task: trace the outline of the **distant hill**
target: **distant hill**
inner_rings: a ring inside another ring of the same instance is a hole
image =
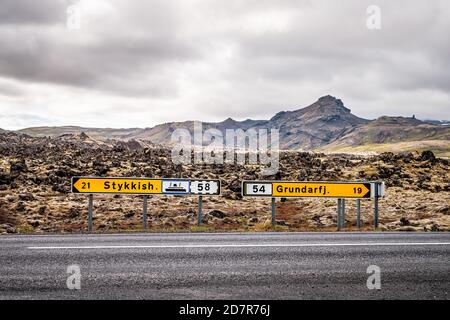
[[[416,151],[431,150],[440,155],[446,157],[450,157],[450,127],[442,125],[432,124],[412,118],[383,116],[362,126],[358,127],[335,141],[318,149],[321,151],[342,152],[353,152],[372,151],[376,152],[393,151]]]
[[[367,123],[369,121],[353,115],[349,109],[345,107],[342,101],[331,96],[324,96],[308,107],[292,111],[281,111],[269,120],[253,120],[237,121],[229,118],[222,122],[215,123],[203,122],[203,130],[215,128],[223,132],[227,129],[240,129],[247,130],[251,128],[258,129],[262,128],[269,129],[275,128],[280,130],[280,144],[283,149],[309,149],[330,143],[350,130],[360,125]],[[92,138],[100,140],[114,139],[119,140],[146,140],[156,144],[166,144],[170,142],[172,132],[179,128],[184,128],[193,132],[194,121],[187,121],[183,122],[175,122],[158,125],[154,127],[142,129],[138,128],[125,129],[97,128],[88,128],[72,126],[56,127],[36,127],[24,129],[17,131],[31,136],[40,137],[46,136],[55,137],[65,134],[79,134],[83,132]]]
[[[391,117],[383,116],[362,126],[356,128],[329,145],[329,147],[340,145],[354,146],[370,144],[391,143],[409,141],[432,140],[450,140],[450,128],[443,126],[430,124],[413,118],[397,117]]]
[[[413,118],[384,116],[372,121],[358,117],[351,112],[340,99],[327,95],[306,107],[291,111],[281,111],[268,120],[253,120],[237,121],[230,118],[218,123],[202,122],[203,130],[214,128],[223,132],[227,129],[280,129],[280,148],[287,150],[315,150],[335,152],[346,150],[350,152],[356,148],[366,151],[381,145],[394,144],[409,142],[408,150],[419,142],[424,141],[433,146],[439,145],[439,150],[449,150],[450,128],[445,120],[441,122],[433,120],[423,121]],[[93,139],[102,141],[115,140],[128,141],[132,140],[143,141],[153,144],[169,144],[173,131],[179,128],[185,128],[193,133],[194,121],[166,123],[149,128],[114,129],[110,128],[86,128],[73,126],[57,127],[37,127],[20,130],[18,132],[37,137],[49,136],[56,137],[67,134],[73,134],[77,135],[84,133]]]
[[[57,137],[62,135],[71,134],[78,135],[82,133],[86,134],[90,137],[97,140],[106,140],[110,139],[121,140],[125,140],[132,139],[136,135],[145,130],[144,129],[136,128],[124,129],[102,128],[92,128],[73,126],[60,126],[58,127],[34,127],[18,130],[17,132],[26,134],[35,137]]]
[[[424,120],[424,122],[431,124],[445,126],[450,126],[450,121],[444,120]]]
[[[166,144],[170,142],[172,133],[177,129],[183,128],[189,130],[193,135],[194,121],[187,121],[183,122],[175,122],[158,125],[152,128],[148,128],[137,134],[132,138],[139,140],[148,140],[156,144]],[[219,130],[224,133],[226,129],[241,129],[246,130],[250,128],[255,128],[264,124],[268,122],[263,120],[262,121],[254,120],[237,121],[230,118],[222,122],[214,123],[206,122],[202,122],[202,126],[203,130],[214,128]]]

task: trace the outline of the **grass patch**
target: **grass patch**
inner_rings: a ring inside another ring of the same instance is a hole
[[[17,232],[21,234],[29,234],[34,233],[34,228],[31,226],[27,224],[23,224],[18,226],[17,227]]]
[[[289,230],[289,227],[288,226],[278,225],[272,226],[272,225],[270,220],[266,220],[265,222],[258,223],[254,226],[248,229],[251,231],[257,232],[270,231],[285,231]]]
[[[286,231],[290,229],[286,226],[278,225],[276,225],[272,227],[272,230],[275,231]]]
[[[207,226],[201,225],[202,226],[194,225],[196,226],[191,226],[190,231],[193,232],[207,232],[211,230],[211,228]]]

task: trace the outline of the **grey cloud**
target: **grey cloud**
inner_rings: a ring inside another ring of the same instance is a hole
[[[161,2],[158,8],[162,12],[151,14],[155,19],[148,22],[139,10],[126,10],[122,8],[127,2],[121,1],[117,7],[117,12],[97,21],[95,17],[87,17],[90,22],[84,29],[70,32],[65,26],[65,17],[59,17],[61,24],[60,28],[47,27],[29,27],[26,23],[16,26],[5,26],[0,29],[0,40],[3,44],[0,50],[0,74],[25,81],[53,83],[57,85],[66,85],[90,89],[96,89],[121,94],[158,96],[167,94],[176,89],[171,78],[178,64],[184,61],[199,58],[200,54],[195,44],[185,39],[177,38],[177,28],[175,18],[169,19],[170,9]],[[140,18],[141,25],[135,28],[136,18]],[[22,6],[18,5],[14,8],[20,12]],[[40,5],[44,7],[48,4],[44,2]],[[22,19],[20,13],[17,19]]]
[[[0,6],[0,25],[7,24],[15,25],[48,24],[54,24],[63,22],[66,15],[67,1],[57,0],[2,0]]]
[[[74,99],[85,97],[87,90],[93,101],[105,101],[110,97],[110,111],[125,107],[114,103],[115,97],[142,99],[142,104],[132,105],[133,110],[171,107],[164,114],[168,122],[182,116],[216,120],[223,116],[265,118],[283,109],[305,106],[323,94],[333,94],[343,99],[356,114],[374,118],[383,110],[390,110],[395,103],[396,112],[409,114],[413,104],[403,105],[410,95],[422,103],[425,90],[433,94],[432,107],[427,109],[426,117],[444,117],[445,104],[450,104],[450,42],[446,40],[450,24],[450,6],[447,0],[416,1],[406,0],[391,1],[383,0],[376,1],[382,11],[382,30],[369,32],[366,27],[366,8],[374,2],[367,0],[351,0],[340,2],[330,0],[304,1],[294,0],[172,1],[154,0],[150,1],[102,0],[104,8],[86,8],[81,30],[70,32],[65,25],[67,5],[77,1],[20,1],[4,0],[0,9],[0,77],[22,83],[24,88],[15,88],[18,95],[25,94],[31,85],[44,84],[57,95],[62,92]],[[420,117],[420,106],[415,103],[414,107]],[[0,108],[7,103],[0,98]],[[97,1],[84,1],[87,6]]]
[[[35,82],[45,82],[93,89],[97,89],[125,94],[157,94],[165,89],[163,85],[162,88],[153,87],[152,78],[159,80],[166,73],[170,66],[193,56],[187,44],[174,42],[169,39],[142,39],[131,36],[117,35],[112,39],[102,40],[95,44],[60,44],[57,39],[43,39],[36,35],[34,31],[22,32],[22,43],[17,45],[16,38],[17,34],[3,35],[4,49],[0,49],[0,72],[5,76]],[[150,78],[147,82],[145,78]]]
[[[25,92],[21,87],[20,85],[14,84],[9,81],[7,81],[0,79],[0,95],[2,95],[12,97],[19,97],[24,96]]]
[[[4,115],[0,114],[0,118],[1,128],[3,129],[7,128],[8,129],[19,129],[30,126],[39,126],[46,125],[52,120],[51,117],[46,117],[35,114],[24,114],[18,113],[20,114]]]

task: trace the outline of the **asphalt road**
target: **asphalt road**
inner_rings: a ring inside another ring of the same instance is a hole
[[[0,299],[274,299],[450,299],[450,233],[278,233],[214,234],[204,233],[190,234],[175,234],[65,235],[39,236],[0,236]],[[68,275],[67,270],[69,265],[78,265],[81,272],[81,290],[69,290],[66,283]],[[371,264],[380,267],[381,290],[369,290],[366,284],[368,276],[367,269]]]

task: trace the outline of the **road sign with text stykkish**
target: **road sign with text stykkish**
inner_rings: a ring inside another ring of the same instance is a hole
[[[220,195],[220,180],[168,179],[164,178],[160,179],[138,178],[128,177],[72,177],[71,189],[73,193],[88,194],[133,194],[150,195],[154,194],[169,195]]]

